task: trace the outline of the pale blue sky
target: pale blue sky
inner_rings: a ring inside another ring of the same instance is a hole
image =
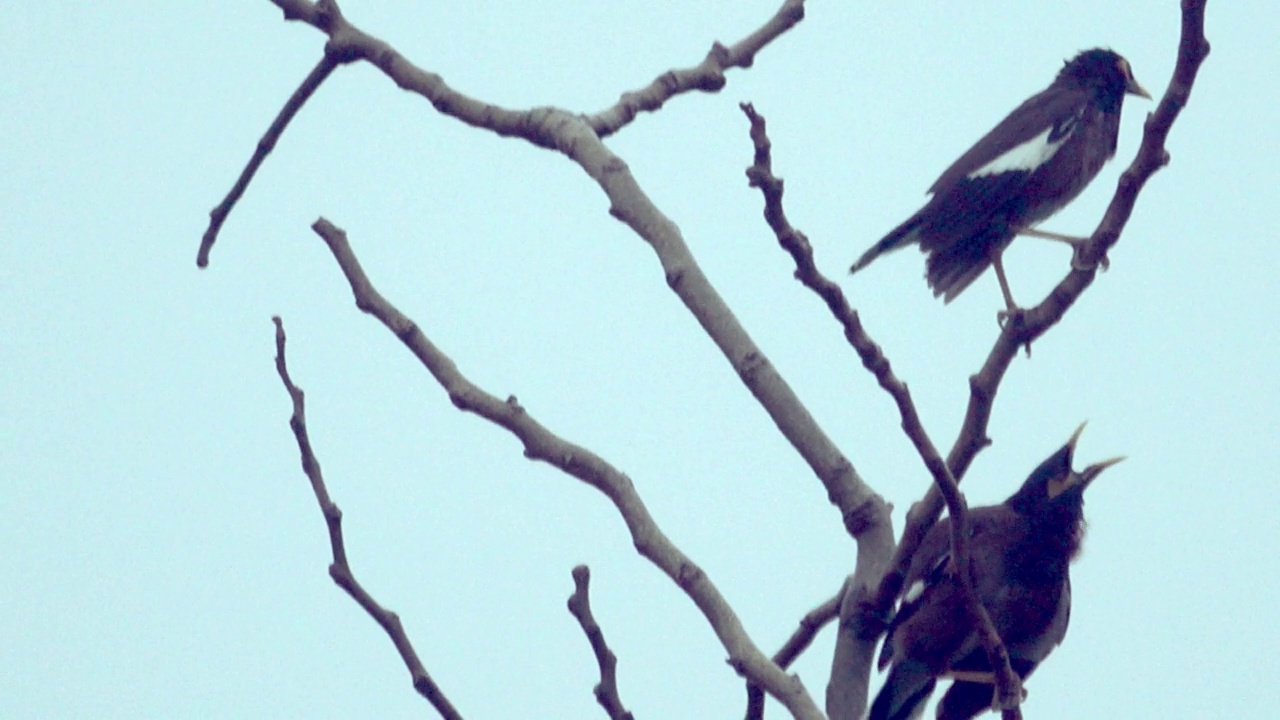
[[[767,653],[852,570],[854,550],[824,492],[669,289],[650,249],[610,216],[602,192],[565,157],[460,125],[364,65],[340,69],[300,114],[227,223],[206,271],[193,262],[209,210],[229,188],[267,124],[318,57],[324,37],[260,1],[232,3],[9,3],[0,35],[0,302],[0,577],[0,715],[7,717],[431,717],[384,634],[327,578],[328,541],[287,424],[290,403],[273,370],[272,313],[285,318],[293,377],[308,392],[310,433],[345,521],[349,554],[366,588],[403,618],[427,667],[466,717],[598,718],[595,659],[565,606],[575,563],[593,567],[593,607],[618,657],[623,701],[641,718],[739,717],[745,696],[702,616],[668,579],[636,555],[615,510],[594,490],[524,457],[506,432],[457,410],[392,335],[353,307],[347,285],[310,224],[320,214],[346,229],[370,276],[476,382],[498,396],[513,394],[550,429],[599,453],[631,476],[662,528],[710,574]],[[1207,11],[1212,54],[1168,144],[1173,163],[1150,181],[1104,275],[1004,381],[984,451],[963,485],[973,504],[1000,501],[1085,418],[1079,462],[1129,455],[1089,492],[1086,551],[1074,570],[1075,601],[1068,639],[1028,685],[1027,718],[1270,717],[1280,624],[1270,617],[1277,582],[1278,243],[1280,19],[1271,2],[1214,2]],[[949,307],[931,298],[918,252],[897,252],[850,280],[848,262],[923,203],[925,189],[951,160],[1082,48],[1107,45],[1127,56],[1142,84],[1159,96],[1171,74],[1179,29],[1177,2],[810,3],[808,17],[714,95],[683,95],[607,141],[672,221],[738,317],[863,475],[902,511],[929,483],[886,397],[860,366],[822,305],[795,282],[742,175],[752,153],[738,102],[750,99],[767,118],[791,220],[811,237],[822,269],[839,279],[913,394],[937,444],[949,447],[963,414],[967,383],[993,342],[1000,291],[989,273]],[[346,16],[471,96],[513,108],[550,104],[593,113],[666,70],[698,63],[714,39],[732,43],[767,19],[778,0],[702,3],[649,2],[436,3],[347,0]],[[1074,234],[1092,231],[1153,105],[1129,99],[1116,158],[1087,193],[1045,227]],[[1029,305],[1067,271],[1066,249],[1020,239],[1006,258],[1014,294]],[[796,668],[821,703],[833,636],[829,628]]]

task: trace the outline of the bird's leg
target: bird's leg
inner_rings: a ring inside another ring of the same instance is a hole
[[[967,682],[979,684],[987,684],[996,685],[995,673],[991,671],[974,671],[952,670],[944,676],[960,682]]]
[[[990,260],[997,277],[1006,305],[1007,310],[998,313],[998,320],[1003,326],[1003,321],[1022,311],[1014,302],[1002,264],[1002,249],[996,248],[990,253]]]
[[[953,670],[941,677],[949,677],[957,682],[967,682],[977,684],[988,684],[992,686],[992,698],[991,707],[993,711],[999,712],[1006,708],[1000,707],[999,696],[999,691],[994,671],[957,671]],[[1019,690],[1022,700],[1026,700],[1028,694],[1024,686],[1020,686]]]
[[[1072,268],[1085,271],[1093,269],[1090,265],[1083,262],[1081,257],[1088,238],[1084,238],[1045,231],[1032,228],[1019,229],[1017,234],[1062,242],[1073,246]],[[1098,264],[1105,270],[1109,268],[1109,261],[1105,256],[1100,259]]]

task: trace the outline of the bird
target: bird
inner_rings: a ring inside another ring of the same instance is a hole
[[[1000,257],[1016,235],[1023,234],[1066,242],[1074,246],[1073,266],[1086,269],[1078,260],[1084,239],[1034,229],[1077,197],[1115,154],[1123,99],[1126,93],[1150,99],[1150,94],[1137,82],[1126,59],[1109,49],[1093,48],[1068,59],[1047,88],[1023,102],[941,174],[928,191],[932,196],[925,206],[869,248],[849,269],[854,274],[887,252],[915,243],[927,254],[926,278],[934,294],[949,304],[992,264],[1009,313],[1016,309]]]
[[[974,589],[1008,650],[1012,670],[1025,680],[1065,637],[1070,616],[1071,588],[1068,567],[1079,551],[1084,535],[1083,494],[1102,471],[1125,458],[1117,457],[1095,463],[1078,472],[1071,468],[1075,447],[1084,428],[1083,423],[1064,445],[1034,469],[1015,493],[1001,504],[970,509],[967,520],[971,576]],[[950,518],[942,518],[928,531],[905,575],[903,600],[890,623],[878,662],[879,669],[889,666],[888,678],[869,709],[868,720],[905,720],[919,717],[939,678],[954,680],[937,707],[938,720],[967,720],[993,707],[994,677],[978,632],[969,621],[957,570],[951,560]]]

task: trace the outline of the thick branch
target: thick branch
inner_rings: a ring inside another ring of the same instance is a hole
[[[356,579],[347,559],[341,524],[342,512],[329,497],[319,462],[310,443],[305,417],[305,396],[303,391],[292,382],[287,368],[285,352],[286,337],[281,319],[277,316],[272,318],[276,328],[276,369],[292,401],[292,412],[290,423],[300,450],[302,467],[310,483],[328,527],[333,561],[328,570],[333,581],[351,596],[387,633],[410,672],[414,688],[429,701],[445,720],[461,720],[461,716],[429,675],[418,657],[397,614],[380,606]]]
[[[289,98],[256,146],[250,159],[226,197],[210,213],[210,223],[202,238],[198,252],[197,265],[202,268],[208,265],[210,251],[224,222],[244,192],[269,153],[273,150],[287,126],[306,102],[339,64],[336,58],[326,53]]]
[[[572,570],[575,588],[567,603],[568,610],[578,621],[590,644],[599,666],[601,681],[594,687],[594,693],[598,702],[605,710],[611,720],[633,720],[632,714],[625,709],[620,697],[616,680],[616,657],[607,645],[602,630],[591,612],[589,593],[590,571],[586,565],[579,565]]]
[[[381,321],[418,359],[444,389],[455,406],[464,411],[474,413],[509,431],[524,444],[526,458],[543,461],[599,490],[613,503],[627,526],[638,552],[669,576],[693,600],[729,654],[729,663],[741,674],[760,684],[796,717],[815,720],[823,716],[797,677],[790,677],[767,658],[750,639],[735,612],[703,570],[663,534],[628,477],[593,452],[560,438],[530,416],[514,397],[501,400],[470,382],[458,369],[454,362],[434,345],[411,319],[404,315],[379,293],[364,273],[342,230],[322,218],[312,225],[314,231],[326,242],[352,289],[357,307]]]

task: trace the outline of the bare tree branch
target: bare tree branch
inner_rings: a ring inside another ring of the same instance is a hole
[[[753,164],[746,170],[750,185],[760,188],[765,200],[765,218],[780,243],[791,255],[796,266],[796,277],[822,298],[844,329],[844,335],[865,366],[897,404],[903,430],[913,444],[943,497],[952,518],[951,544],[955,565],[964,569],[959,576],[967,613],[980,634],[991,665],[995,669],[1000,708],[1012,707],[1016,714],[1021,697],[1020,683],[1009,663],[1008,653],[974,587],[969,560],[966,504],[957,482],[924,429],[907,387],[893,372],[889,361],[861,324],[857,312],[850,307],[839,286],[822,275],[815,265],[811,246],[804,234],[794,228],[786,218],[783,203],[783,183],[771,171],[771,143],[767,136],[765,119],[749,104],[742,104],[742,109],[751,123],[750,133],[755,150]],[[860,630],[855,624],[868,620],[866,615],[856,615],[848,619],[855,626],[851,634],[862,641],[857,648],[849,643],[836,650],[853,652],[854,656],[833,661],[834,666],[844,667],[852,660],[867,662],[856,666],[857,674],[839,674],[833,670],[828,692],[828,714],[839,718],[860,716],[865,703],[870,673],[870,654],[880,633],[880,623],[876,623],[873,630]],[[886,510],[885,524],[889,524]]]
[[[680,94],[693,90],[717,92],[726,85],[724,71],[736,67],[747,68],[751,66],[757,53],[804,18],[804,0],[785,0],[776,13],[761,27],[739,42],[728,48],[716,41],[701,64],[691,68],[668,71],[640,90],[624,93],[617,103],[609,108],[584,118],[586,122],[600,138],[605,138],[629,124],[640,112],[652,112],[661,108],[666,101]]]
[[[667,574],[694,601],[727,651],[730,665],[739,673],[757,682],[787,707],[794,717],[815,720],[823,716],[799,679],[788,675],[769,660],[750,639],[735,612],[703,570],[664,535],[627,476],[591,451],[560,438],[529,415],[513,396],[502,401],[469,381],[452,360],[432,343],[417,325],[383,297],[369,281],[342,230],[321,217],[311,228],[325,241],[347,279],[359,309],[376,317],[413,353],[448,394],[452,404],[464,411],[474,413],[509,431],[523,443],[526,458],[543,461],[599,490],[614,504],[628,528],[638,552]]]
[[[796,630],[779,651],[774,654],[773,660],[777,665],[785,670],[808,648],[820,630],[827,624],[838,617],[841,600],[844,592],[843,588],[832,597],[803,616]],[[746,720],[759,720],[763,717],[765,695],[758,685],[749,682],[747,686],[748,702],[745,716]]]
[[[579,565],[572,570],[575,588],[567,603],[570,613],[577,619],[589,642],[599,665],[601,680],[594,688],[594,693],[598,702],[605,710],[611,720],[633,720],[633,715],[625,709],[619,694],[616,678],[616,656],[607,645],[602,630],[594,617],[590,607],[589,591],[590,571],[586,565]]]
[[[290,423],[300,450],[302,468],[309,480],[327,525],[330,539],[333,561],[329,568],[329,574],[336,584],[350,595],[388,634],[410,672],[414,688],[447,720],[458,720],[462,718],[423,666],[397,614],[381,606],[356,579],[347,558],[341,524],[342,512],[329,497],[319,462],[310,443],[305,417],[305,396],[303,391],[292,382],[287,368],[285,352],[286,338],[281,318],[275,315],[276,365],[277,371],[292,401],[292,412]]]
[[[203,236],[198,252],[197,265],[202,268],[208,265],[209,254],[220,230],[227,217],[244,192],[269,153],[273,150],[287,126],[306,102],[339,64],[335,57],[326,53],[289,98],[258,143],[250,159],[226,197],[210,213],[210,223]]]
[[[505,136],[518,136],[537,146],[556,150],[570,158],[597,182],[610,201],[610,213],[630,227],[655,250],[669,284],[733,366],[737,374],[825,486],[849,533],[886,551],[892,547],[892,532],[874,520],[883,510],[883,500],[861,481],[851,464],[818,425],[738,321],[699,268],[676,226],[651,203],[621,158],[611,152],[584,118],[557,108],[539,108],[521,113],[476,101],[450,88],[439,76],[416,67],[385,42],[367,34],[347,22],[332,1],[313,5],[305,0],[271,0],[284,10],[286,18],[305,21],[329,35],[325,53],[333,53],[345,62],[352,58],[364,59],[378,67],[401,88],[426,97],[437,110],[463,122]],[[744,40],[748,49],[776,36],[786,24],[775,15],[776,31],[767,24],[757,40]]]
[[[613,154],[583,117],[555,108],[539,108],[521,113],[477,101],[452,90],[439,75],[417,68],[388,44],[354,27],[342,15],[334,1],[272,0],[290,20],[304,21],[330,36],[324,52],[345,63],[360,58],[378,67],[400,87],[427,98],[437,110],[469,124],[504,136],[518,136],[537,146],[557,150],[575,162],[600,186],[610,201],[610,214],[628,225],[656,251],[668,283],[733,366],[737,374],[825,486],[830,500],[839,510],[849,534],[884,550],[892,547],[892,532],[874,519],[883,512],[883,500],[861,481],[852,465],[826,435],[738,321],[699,268],[676,226],[651,203],[621,158]],[[790,26],[784,20],[796,13],[786,4],[758,34],[743,41],[743,63],[763,44]]]

